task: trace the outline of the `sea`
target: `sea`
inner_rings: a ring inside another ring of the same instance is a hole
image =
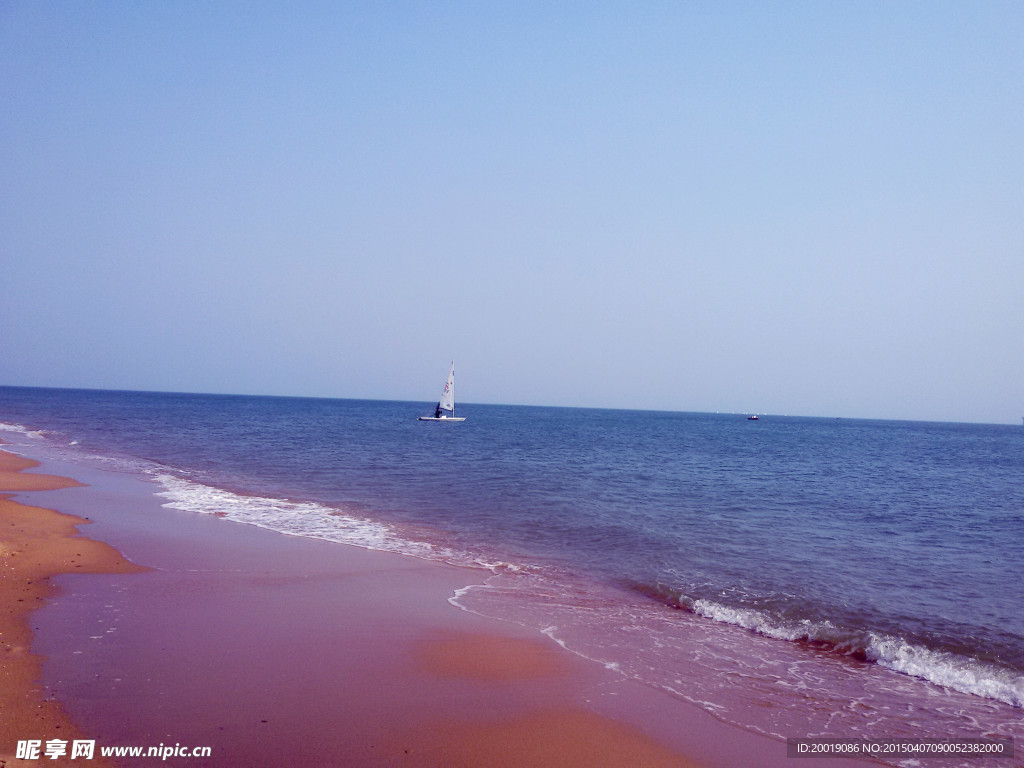
[[[702,709],[723,720],[769,736],[889,739],[1014,738],[1024,751],[1024,428],[1017,425],[939,423],[721,414],[459,404],[464,423],[419,422],[433,403],[0,387],[0,438],[39,457],[73,461],[146,478],[167,506],[281,532],[475,568],[485,576],[450,597],[456,607],[534,628],[572,652]]]

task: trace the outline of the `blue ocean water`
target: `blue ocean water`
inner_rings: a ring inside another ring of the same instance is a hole
[[[785,712],[797,700],[810,710],[849,709],[837,727],[823,715],[818,733],[863,733],[908,703],[919,713],[913,736],[927,727],[944,737],[953,729],[1015,734],[1024,697],[1024,429],[1018,426],[849,420],[764,416],[754,423],[743,416],[459,404],[463,425],[417,422],[432,406],[425,403],[37,389],[1,387],[0,438],[29,440],[37,451],[149,475],[172,505],[280,530],[488,568],[495,574],[487,589],[458,596],[462,607],[531,622],[569,648],[728,717],[744,696],[778,696],[775,713],[753,726],[776,735],[794,735]],[[862,717],[850,701],[874,713]]]

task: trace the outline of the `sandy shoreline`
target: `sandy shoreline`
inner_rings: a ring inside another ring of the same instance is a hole
[[[65,592],[31,616],[46,664],[22,651],[5,654],[4,675],[19,685],[2,698],[19,704],[24,714],[0,733],[0,759],[13,766],[29,763],[9,759],[19,738],[94,738],[98,746],[176,744],[212,747],[209,759],[173,758],[167,762],[192,766],[352,765],[357,766],[674,766],[789,765],[783,744],[719,722],[705,712],[576,657],[529,629],[464,612],[447,603],[454,590],[482,580],[484,573],[398,555],[279,534],[253,527],[162,507],[148,482],[71,465],[55,467],[89,484],[28,472],[36,463],[1,452],[0,483],[25,492],[37,477],[33,500],[79,514],[74,517],[6,500],[0,525],[15,532],[19,520],[49,520],[54,533],[29,535],[38,551],[51,553],[32,571],[21,569],[27,558],[5,556],[5,586],[42,581],[47,574],[96,573],[88,578],[56,577]],[[30,638],[26,607],[5,614],[4,636],[12,647],[27,648]],[[39,676],[64,705],[41,701]],[[34,583],[33,603],[43,603],[54,590]],[[801,766],[834,765],[855,768],[856,762],[801,760]],[[84,518],[101,544],[76,533]],[[46,711],[52,724],[42,733],[36,713]]]
[[[17,740],[36,739],[44,742],[51,739],[73,740],[86,737],[73,725],[61,704],[45,698],[38,684],[43,659],[29,650],[33,638],[28,616],[57,590],[50,579],[61,573],[130,573],[142,570],[127,561],[109,545],[80,536],[76,528],[88,520],[12,501],[9,492],[43,491],[80,486],[76,481],[64,477],[23,471],[38,466],[38,462],[0,450],[0,490],[9,493],[0,493],[0,523],[3,533],[0,537],[0,602],[4,607],[0,614],[0,714],[0,764],[14,762]],[[36,761],[17,760],[18,764],[30,764]],[[48,759],[47,765],[60,762]]]
[[[192,736],[179,729],[177,737],[194,745],[211,740],[212,760],[182,760],[189,765],[253,765],[262,762],[252,748],[255,741],[269,764],[278,763],[283,750],[298,764],[304,762],[298,742],[314,743],[309,755],[317,764],[386,765],[622,765],[681,766],[694,764],[640,732],[579,708],[560,691],[578,670],[557,650],[531,640],[462,629],[453,633],[436,627],[419,638],[407,631],[391,644],[397,653],[384,652],[387,671],[381,667],[368,643],[380,647],[379,618],[366,624],[370,632],[350,631],[343,641],[348,658],[362,657],[361,670],[336,667],[336,660],[306,659],[305,666],[322,670],[346,687],[359,683],[363,709],[375,697],[366,686],[384,687],[391,699],[403,688],[408,701],[395,706],[375,725],[348,712],[349,732],[342,740],[324,737],[317,724],[323,703],[303,691],[315,711],[303,713],[285,734],[237,733],[215,744],[213,735]],[[56,591],[51,577],[65,573],[126,574],[145,570],[126,561],[113,546],[81,536],[76,528],[89,520],[3,498],[0,504],[4,534],[2,548],[4,571],[0,592],[6,606],[2,626],[5,656],[0,694],[5,702],[0,732],[0,759],[11,765],[31,763],[15,759],[15,747],[19,739],[86,739],[98,736],[72,722],[64,706],[45,697],[38,683],[43,659],[27,650],[33,638],[27,616]],[[24,472],[39,463],[0,451],[0,489],[20,492],[82,487],[77,481],[59,476]],[[197,716],[207,707],[193,698],[187,678],[182,686],[189,707]],[[402,579],[423,580],[433,568],[418,563]],[[113,743],[128,744],[139,737],[130,728]],[[458,697],[438,688],[461,688]],[[320,727],[337,725],[329,714]],[[64,761],[46,760],[40,764],[60,764]],[[140,743],[157,742],[156,734]],[[273,643],[272,632],[261,640]]]

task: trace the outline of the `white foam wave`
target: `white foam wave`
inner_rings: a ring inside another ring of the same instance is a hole
[[[753,609],[732,608],[707,600],[699,599],[693,602],[692,609],[694,613],[721,622],[737,625],[765,636],[788,641],[808,638],[812,639],[819,634],[829,633],[836,628],[828,621],[815,624],[806,621],[794,626],[779,625],[766,614]]]
[[[33,438],[40,438],[47,433],[45,430],[32,430],[22,425],[13,423],[0,422],[0,431],[12,432],[24,435]]]
[[[451,597],[448,598],[448,602],[452,605],[464,611],[470,612],[461,601],[471,590],[481,585],[470,584],[460,588],[455,589]]]
[[[482,557],[474,557],[467,563],[470,565],[484,568],[489,570],[495,574],[506,574],[510,575],[539,573],[542,569],[537,566],[526,564],[495,560],[486,559]]]
[[[693,612],[697,614],[720,622],[733,624],[763,634],[775,636],[774,632],[775,628],[764,614],[756,610],[731,608],[708,600],[698,599],[692,605]]]
[[[929,649],[902,639],[871,632],[864,633],[862,640],[840,631],[830,622],[803,622],[793,625],[780,624],[764,613],[753,609],[733,608],[707,600],[700,599],[693,602],[693,613],[721,622],[736,625],[765,636],[786,641],[805,640],[826,643],[842,653],[862,652],[865,658],[887,668],[951,689],[1000,701],[1018,707],[1024,707],[1024,677],[1012,670],[961,655]]]
[[[154,478],[165,489],[156,495],[169,499],[163,506],[191,512],[217,515],[233,521],[254,525],[286,534],[346,543],[368,549],[388,551],[432,559],[442,559],[445,554],[430,544],[402,538],[387,524],[350,515],[338,509],[314,502],[300,502],[277,498],[243,495],[163,473],[154,473]]]
[[[568,643],[563,639],[555,634],[561,628],[556,625],[551,625],[540,629],[540,632],[556,643],[563,649],[580,657],[601,664],[608,670],[620,674],[624,674],[619,662],[598,659],[584,654],[578,650],[570,647]]]
[[[881,666],[925,680],[944,687],[1001,701],[1016,707],[1024,707],[1024,677],[1009,670],[957,654],[933,650],[909,643],[902,639],[872,635],[867,650],[867,656]]]

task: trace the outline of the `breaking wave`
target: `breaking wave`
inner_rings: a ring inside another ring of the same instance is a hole
[[[734,625],[766,637],[803,644],[870,663],[957,691],[1000,701],[1015,707],[1024,707],[1024,676],[1017,670],[957,653],[929,648],[882,632],[845,629],[827,620],[786,623],[762,610],[732,607],[707,599],[692,599],[662,587],[653,589],[635,585],[636,589],[669,605],[718,622]]]
[[[235,493],[164,473],[153,472],[154,479],[165,489],[155,494],[169,500],[162,506],[191,512],[209,514],[287,534],[343,543],[374,550],[388,551],[430,559],[444,559],[447,553],[431,544],[406,538],[388,524],[352,515],[338,508],[311,501],[293,501],[284,499]]]
[[[4,422],[0,422],[0,432],[11,432],[21,434],[31,438],[40,438],[49,433],[44,430],[32,430],[22,425],[13,423]]]

